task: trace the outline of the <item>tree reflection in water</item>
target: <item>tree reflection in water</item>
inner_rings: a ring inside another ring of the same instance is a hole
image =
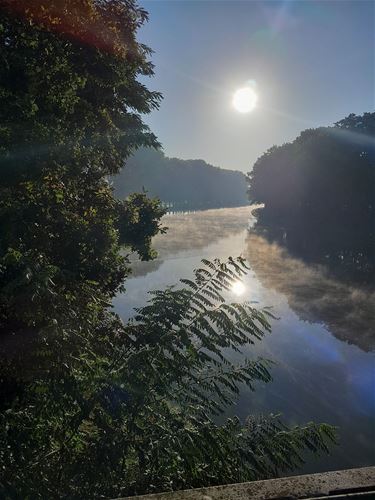
[[[356,345],[367,352],[375,349],[375,290],[365,279],[365,284],[360,285],[363,269],[359,270],[354,280],[355,273],[353,265],[338,264],[336,258],[321,259],[325,264],[319,263],[319,254],[310,248],[304,261],[299,250],[300,259],[296,257],[296,246],[292,247],[293,255],[289,251],[286,239],[267,236],[251,231],[247,239],[247,249],[245,254],[258,278],[266,288],[271,288],[286,296],[290,306],[301,319],[314,323],[323,323],[331,333],[340,339]]]

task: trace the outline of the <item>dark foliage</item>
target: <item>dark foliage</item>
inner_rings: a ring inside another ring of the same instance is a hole
[[[247,186],[245,176],[241,172],[222,169],[208,164],[202,160],[183,160],[176,158],[168,158],[161,151],[143,148],[136,152],[127,162],[127,168],[114,178],[115,193],[122,199],[133,192],[146,189],[150,196],[158,197],[165,203],[175,210],[189,210],[240,206],[248,204],[246,193]]]
[[[141,145],[158,145],[155,137],[142,122],[139,114],[157,107],[161,95],[150,91],[136,80],[139,75],[152,75],[152,65],[148,60],[149,50],[135,41],[135,32],[146,18],[146,13],[132,1],[114,0],[110,2],[72,0],[68,2],[54,1],[46,9],[45,2],[4,1],[0,5],[0,165],[1,173],[0,196],[0,336],[62,322],[68,313],[72,317],[95,308],[100,301],[107,301],[119,288],[128,272],[126,257],[120,254],[120,247],[125,245],[145,258],[151,256],[150,239],[159,229],[158,222],[163,212],[157,202],[136,194],[125,201],[116,200],[106,179],[108,175],[118,172],[131,152]],[[95,27],[100,27],[97,40],[89,36]]]
[[[158,202],[141,194],[132,196],[125,201],[116,200],[106,178],[120,169],[133,150],[142,145],[157,146],[156,138],[142,122],[140,115],[158,106],[160,94],[149,90],[137,81],[138,75],[153,75],[153,67],[148,59],[149,49],[137,43],[135,34],[148,15],[131,0],[106,2],[77,0],[44,2],[1,1],[0,4],[0,259],[0,407],[5,408],[25,392],[24,384],[47,367],[33,358],[39,341],[55,328],[64,330],[90,319],[94,325],[96,315],[106,307],[115,293],[122,288],[124,278],[130,273],[125,251],[137,251],[143,259],[152,257],[150,238],[160,230],[159,222],[163,212]]]
[[[351,115],[330,127],[306,130],[293,142],[270,149],[258,159],[248,176],[250,184],[249,195],[253,202],[264,203],[265,207],[258,211],[258,229],[265,228],[267,236],[286,245],[291,252],[309,261],[325,263],[338,274],[370,283],[374,281],[375,275],[375,113],[366,113],[362,116]]]
[[[96,317],[95,325],[81,321],[67,330],[56,329],[46,337],[35,360],[45,367],[25,385],[25,390],[0,416],[0,458],[3,465],[0,486],[3,498],[98,498],[217,484],[271,477],[301,465],[306,449],[314,452],[327,451],[327,445],[334,440],[334,432],[330,426],[312,424],[302,427],[288,428],[275,416],[249,418],[244,426],[237,418],[228,419],[218,426],[215,418],[235,400],[241,386],[254,390],[256,382],[270,382],[269,361],[244,358],[241,364],[230,362],[230,351],[240,351],[269,332],[269,311],[260,311],[247,304],[229,304],[224,299],[224,292],[246,272],[245,261],[229,259],[228,263],[204,261],[204,267],[195,271],[194,280],[181,280],[185,287],[153,292],[153,297],[126,326],[115,315],[104,312]]]

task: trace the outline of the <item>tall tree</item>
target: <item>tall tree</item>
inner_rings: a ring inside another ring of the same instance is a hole
[[[269,229],[280,230],[285,244],[298,253],[310,259],[317,259],[359,272],[362,279],[373,280],[375,269],[374,255],[375,251],[375,113],[365,113],[361,116],[352,114],[332,126],[306,130],[292,142],[278,147],[274,146],[258,159],[248,177],[250,185],[249,192],[250,199],[257,203],[264,203],[264,207],[259,211],[258,225]]]
[[[126,258],[118,252],[123,245],[139,252],[144,259],[150,256],[150,239],[158,230],[162,212],[156,203],[139,194],[122,203],[115,199],[106,178],[120,170],[129,154],[141,145],[157,146],[156,138],[141,121],[140,113],[147,113],[158,106],[160,94],[149,90],[137,80],[140,75],[153,75],[153,67],[148,58],[150,50],[136,41],[136,32],[147,18],[147,13],[132,0],[113,0],[106,2],[95,0],[57,0],[50,2],[4,0],[0,5],[0,157],[1,178],[0,191],[0,332],[12,333],[49,325],[95,307],[98,299],[106,301],[117,291],[127,273]]]

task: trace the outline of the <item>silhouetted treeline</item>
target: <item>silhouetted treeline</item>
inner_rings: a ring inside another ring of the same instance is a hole
[[[118,197],[123,198],[134,192],[138,192],[145,188],[151,197],[158,197],[165,203],[177,210],[213,208],[239,206],[249,204],[246,193],[247,187],[246,178],[244,174],[238,171],[225,170],[208,164],[202,160],[183,160],[176,158],[168,158],[159,150],[145,148],[137,151],[128,161],[125,168],[114,180],[115,190]]]
[[[373,282],[375,269],[375,113],[366,113],[362,116],[350,115],[333,126],[306,130],[291,143],[271,148],[258,159],[248,177],[250,183],[249,194],[251,202],[264,203],[264,208],[258,210],[258,229],[264,228],[269,238],[277,240],[287,246],[290,251],[308,261],[326,263],[334,271],[350,277],[359,277],[362,281]]]

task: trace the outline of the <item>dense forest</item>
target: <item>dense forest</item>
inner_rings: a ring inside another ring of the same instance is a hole
[[[237,418],[217,419],[237,398],[239,387],[254,390],[258,382],[271,382],[270,361],[244,355],[240,364],[229,361],[228,351],[249,352],[252,343],[270,332],[271,313],[248,304],[227,303],[222,295],[249,269],[243,258],[206,261],[177,287],[153,292],[146,306],[137,309],[135,317],[125,324],[112,310],[112,300],[123,288],[130,270],[129,252],[136,251],[141,259],[152,259],[151,237],[163,231],[160,220],[164,212],[159,203],[142,193],[120,200],[115,197],[108,178],[117,174],[133,151],[142,146],[158,147],[158,141],[141,118],[158,107],[162,95],[149,89],[138,79],[154,75],[150,49],[137,41],[137,33],[149,15],[133,0],[2,1],[0,5],[0,171],[0,497],[6,499],[105,498],[271,477],[300,466],[308,451],[325,453],[335,439],[335,430],[327,424],[285,425],[279,416],[250,416],[245,423]]]
[[[272,147],[258,159],[248,177],[250,186],[249,195],[251,202],[264,203],[264,208],[258,210],[258,230],[264,230],[263,234],[287,247],[290,252],[309,261],[327,264],[334,273],[372,284],[375,278],[375,113],[365,113],[361,116],[352,114],[332,126],[305,130],[291,143]]]
[[[246,177],[241,172],[222,169],[208,164],[202,160],[184,160],[166,157],[161,150],[141,148],[127,160],[126,168],[121,171],[114,179],[115,193],[120,198],[124,198],[134,192],[139,192],[145,189],[150,196],[159,198],[165,203],[177,210],[215,208],[238,206],[249,204],[246,193],[247,188]]]

